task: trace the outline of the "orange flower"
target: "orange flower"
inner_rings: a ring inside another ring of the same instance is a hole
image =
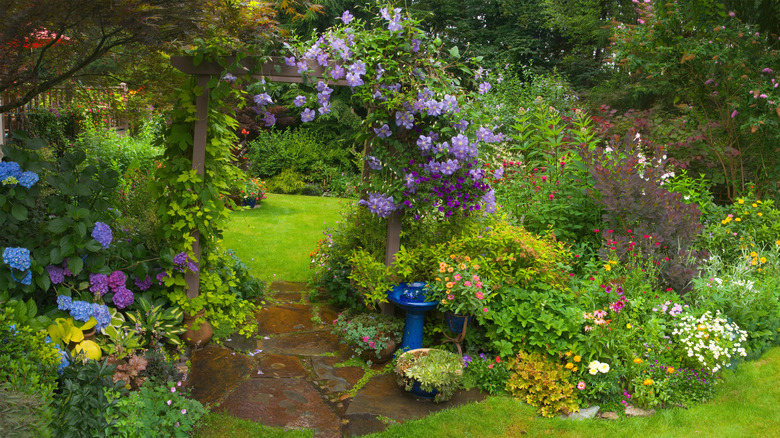
[[[579,355],[575,355],[573,359],[575,363],[576,362],[580,362],[581,361],[581,357]]]
[[[572,369],[574,365],[572,364],[574,363],[567,363],[565,366],[566,369]]]
[[[653,380],[649,379],[645,379],[643,383],[644,386],[649,386],[653,384]]]
[[[667,370],[667,372],[671,374],[675,372],[675,369],[672,367],[668,367]]]
[[[642,359],[637,357],[638,358],[636,358],[632,361],[637,364],[640,364],[644,361]]]

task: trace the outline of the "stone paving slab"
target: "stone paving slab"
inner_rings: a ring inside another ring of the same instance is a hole
[[[255,367],[254,360],[242,354],[234,352],[228,349],[213,345],[210,345],[204,348],[195,350],[191,358],[191,364],[188,377],[188,386],[191,391],[191,397],[208,406],[218,402],[241,383]]]
[[[292,333],[283,335],[275,336],[263,343],[265,352],[271,354],[299,355],[306,356],[319,356],[331,354],[340,350],[341,346],[337,337],[329,332],[325,331],[315,331],[303,333]]]
[[[258,361],[257,370],[250,375],[254,378],[303,378],[308,375],[299,358],[294,356],[270,354],[259,357]]]
[[[278,334],[292,332],[298,330],[308,330],[312,329],[312,309],[310,304],[284,304],[282,305],[263,308],[255,313],[255,317],[258,322],[258,335]]]
[[[295,429],[314,429],[314,437],[319,438],[334,438],[341,437],[341,420],[329,407],[324,401],[317,390],[307,381],[299,379],[250,379],[245,381],[220,405],[217,410],[233,416],[257,422],[268,426]]]
[[[458,391],[450,401],[439,403],[418,398],[397,386],[395,374],[382,374],[371,378],[365,386],[361,388],[347,409],[345,415],[348,420],[351,416],[368,414],[376,416],[383,416],[401,422],[421,418],[438,411],[467,403],[483,400],[487,396],[476,389],[465,391]]]
[[[330,393],[341,393],[349,390],[362,378],[365,373],[363,369],[359,367],[334,367],[335,364],[341,362],[338,358],[332,357],[312,357],[312,366],[318,378],[325,382],[326,387]]]

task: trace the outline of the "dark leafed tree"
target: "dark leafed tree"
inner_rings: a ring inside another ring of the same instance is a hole
[[[278,0],[256,1],[234,0],[0,0],[0,92],[7,97],[0,107],[1,113],[23,105],[42,92],[80,74],[93,74],[101,69],[98,60],[106,61],[107,56],[133,56],[137,59],[143,59],[144,54],[155,54],[162,50],[169,53],[197,44],[223,47],[227,51],[273,43],[279,31],[278,18],[303,16],[319,9],[317,5],[305,0]],[[115,59],[106,64],[122,65]]]
[[[192,18],[198,2],[194,0],[158,0],[148,1],[126,0],[0,0],[0,8],[3,12],[0,22],[0,91],[11,98],[0,105],[0,112],[7,111],[25,104],[39,93],[57,85],[72,77],[84,68],[116,48],[138,43],[148,46],[156,46],[184,38],[197,30],[197,22]]]

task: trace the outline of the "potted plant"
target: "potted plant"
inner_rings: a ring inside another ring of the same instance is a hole
[[[419,397],[432,399],[436,402],[442,402],[451,399],[457,389],[461,388],[461,381],[463,373],[463,361],[460,355],[445,350],[437,349],[422,348],[404,352],[398,359],[394,369],[399,386]]]
[[[241,191],[242,199],[242,205],[254,208],[257,202],[260,202],[264,198],[265,190],[265,183],[256,178],[249,178],[245,183],[243,190]]]
[[[438,264],[437,275],[428,285],[429,290],[428,299],[439,303],[438,308],[443,311],[448,322],[448,327],[455,333],[465,332],[464,324],[468,324],[469,317],[479,317],[487,311],[488,305],[496,294],[492,286],[481,278],[479,273],[480,265],[472,262],[469,256],[461,256],[451,255],[448,259],[440,260]]]
[[[332,332],[340,337],[341,342],[346,344],[365,360],[375,363],[383,363],[389,361],[403,336],[404,321],[390,315],[367,313],[354,314],[348,310],[339,314],[333,325]]]

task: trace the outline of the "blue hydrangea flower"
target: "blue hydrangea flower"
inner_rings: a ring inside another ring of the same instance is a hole
[[[33,172],[28,171],[22,173],[21,177],[18,178],[19,184],[28,189],[32,187],[39,180],[39,176]]]
[[[20,167],[18,163],[10,161],[0,162],[0,181],[3,181],[10,177],[18,181],[22,176],[22,172]]]
[[[93,230],[91,234],[91,237],[100,243],[104,249],[108,248],[113,238],[111,228],[107,224],[100,222],[96,222]]]
[[[3,262],[15,269],[25,271],[29,269],[31,265],[30,252],[28,249],[19,247],[13,248],[8,246],[3,252]]]
[[[59,351],[60,359],[60,364],[58,365],[57,370],[59,374],[63,374],[64,368],[70,365],[70,363],[67,357],[67,354],[63,351],[59,345],[60,344],[55,344],[56,349]]]
[[[68,296],[63,295],[59,295],[57,298],[57,302],[58,308],[59,310],[68,311],[71,309],[72,305],[72,298]]]
[[[107,306],[94,303],[93,302],[92,307],[93,316],[97,319],[96,330],[100,331],[109,325],[111,321],[111,315],[109,310]]]
[[[91,303],[84,301],[72,301],[71,306],[70,313],[73,318],[77,320],[85,322],[89,320],[92,315],[92,308]]]
[[[30,285],[32,279],[31,270],[28,270],[26,274],[19,282],[24,285]]]

